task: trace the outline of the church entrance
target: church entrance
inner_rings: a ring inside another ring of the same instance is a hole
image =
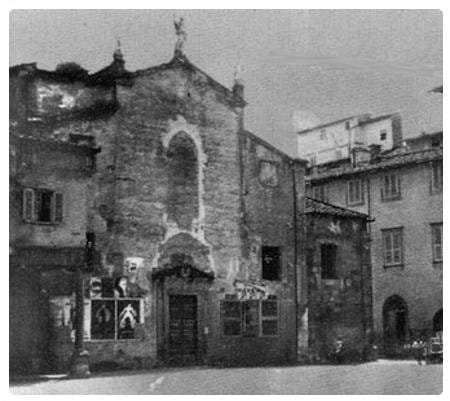
[[[198,348],[198,341],[197,302],[197,296],[193,295],[169,295],[169,354],[171,360],[177,360],[180,362],[195,362]]]

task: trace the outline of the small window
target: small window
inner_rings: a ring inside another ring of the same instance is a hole
[[[278,165],[276,162],[268,161],[260,161],[260,172],[259,177],[261,184],[270,187],[276,187],[278,184]]]
[[[380,133],[380,141],[385,141],[387,138],[387,134],[386,130],[381,130]]]
[[[326,201],[326,186],[324,185],[317,185],[312,188],[312,197],[315,199],[322,201]]]
[[[403,263],[402,246],[402,235],[403,231],[402,228],[397,228],[395,229],[383,230],[382,233],[383,246],[384,264],[385,267],[400,265]]]
[[[345,124],[345,129],[348,130],[350,129],[350,121],[346,121]]]
[[[382,200],[390,200],[399,199],[401,196],[401,189],[400,176],[395,173],[386,174],[382,177],[381,196]]]
[[[363,191],[362,180],[360,179],[354,179],[347,182],[347,201],[348,205],[356,205],[363,204],[364,200]]]
[[[262,257],[262,278],[265,280],[270,280],[275,281],[281,279],[281,257],[280,247],[267,246],[263,246],[261,251]]]
[[[223,334],[226,336],[237,336],[241,334],[241,302],[237,301],[221,301],[221,309],[223,329]]]
[[[443,236],[442,227],[443,227],[442,223],[438,223],[440,224],[433,224],[431,225],[432,235],[432,246],[433,262],[442,262],[443,260],[442,243],[443,245]]]
[[[326,140],[327,138],[326,130],[325,129],[321,129],[320,132],[320,139],[322,140]]]
[[[334,244],[321,244],[321,277],[324,279],[337,279],[336,263],[337,253],[337,246]]]
[[[278,302],[275,300],[263,300],[261,303],[261,334],[264,336],[274,336],[278,335]]]
[[[431,174],[431,192],[434,193],[438,193],[442,191],[443,183],[443,165],[442,161],[436,161],[432,163]]]
[[[63,218],[63,195],[47,189],[39,189],[25,188],[23,191],[23,196],[22,205],[23,203],[22,213],[24,221],[45,224],[56,224],[62,222]]]

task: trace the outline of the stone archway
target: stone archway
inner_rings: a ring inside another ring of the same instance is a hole
[[[211,326],[207,319],[209,315],[208,308],[210,304],[210,291],[215,275],[211,267],[210,251],[208,247],[187,233],[179,233],[160,246],[157,267],[152,269],[152,277],[154,281],[157,295],[156,310],[157,308],[158,357],[166,363],[181,365],[202,363],[206,355],[206,349],[207,337],[202,328]]]
[[[384,350],[387,355],[392,355],[401,352],[403,345],[408,338],[409,325],[407,304],[403,298],[397,295],[393,295],[386,299],[383,308],[383,328]]]

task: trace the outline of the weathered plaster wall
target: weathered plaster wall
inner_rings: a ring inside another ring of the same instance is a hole
[[[308,214],[307,219],[307,250],[309,333],[310,356],[314,359],[321,359],[326,357],[335,340],[341,339],[348,350],[361,354],[364,346],[368,340],[371,328],[371,280],[370,255],[365,224],[364,220],[343,218],[329,215]],[[326,243],[337,245],[336,266],[337,279],[323,279],[321,271],[321,245]]]

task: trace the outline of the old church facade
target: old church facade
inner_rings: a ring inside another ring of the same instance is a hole
[[[290,158],[244,128],[244,85],[237,79],[232,89],[224,87],[195,66],[177,49],[172,60],[165,64],[134,72],[127,71],[120,49],[115,52],[113,63],[93,75],[75,65],[65,64],[53,71],[39,70],[34,63],[10,68],[11,136],[51,141],[76,148],[91,149],[96,158],[87,185],[76,197],[63,194],[59,201],[60,221],[25,221],[28,204],[25,200],[14,203],[11,230],[32,226],[45,234],[19,238],[11,234],[10,247],[13,259],[20,254],[24,244],[36,250],[76,249],[83,245],[84,231],[95,240],[96,262],[86,277],[84,338],[92,365],[119,360],[132,366],[152,366],[157,363],[263,364],[296,361],[308,352],[308,334],[303,248],[305,240],[304,207],[304,162]],[[73,350],[72,286],[57,285],[70,278],[71,252],[62,255],[59,262],[67,271],[39,284],[48,297],[48,360],[54,361],[52,369],[66,370]],[[34,212],[57,207],[54,199],[43,195],[37,182]],[[47,263],[30,263],[32,256],[19,262],[22,269],[37,269],[45,275]],[[29,193],[27,183],[18,178],[17,194]],[[79,227],[74,228],[74,210],[86,212],[79,216]]]

